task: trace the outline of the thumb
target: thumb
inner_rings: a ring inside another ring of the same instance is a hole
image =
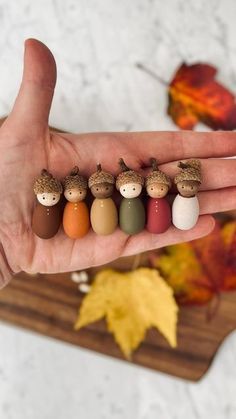
[[[25,41],[24,64],[23,75],[21,85],[13,108],[7,120],[7,125],[12,124],[17,131],[18,135],[31,136],[39,135],[44,133],[48,126],[48,122],[49,114],[56,82],[56,64],[52,53],[43,43],[35,39],[28,39]]]

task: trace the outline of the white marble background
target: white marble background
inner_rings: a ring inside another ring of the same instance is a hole
[[[55,54],[58,66],[58,82],[50,120],[51,124],[71,131],[148,130],[177,129],[165,113],[167,101],[165,84],[159,82],[137,68],[137,63],[141,63],[151,69],[167,83],[181,62],[207,61],[219,67],[218,79],[236,92],[236,0],[37,0],[0,0],[0,115],[6,114],[11,108],[20,82],[22,66],[23,40],[28,37],[35,37],[45,42]],[[155,419],[205,419],[209,417],[216,419],[236,419],[236,333],[232,334],[222,346],[212,367],[203,380],[196,384],[190,383],[118,361],[0,324],[0,419],[7,419]]]

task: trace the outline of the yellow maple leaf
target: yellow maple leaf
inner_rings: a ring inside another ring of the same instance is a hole
[[[144,268],[140,268],[133,271],[123,273],[110,269],[106,269],[99,272],[95,277],[90,291],[84,298],[80,307],[78,318],[75,324],[75,329],[77,330],[106,316],[108,330],[113,334],[124,355],[129,359],[132,353],[144,339],[147,330],[152,327],[156,327],[168,341],[172,347],[176,347],[176,331],[178,307],[173,296],[173,291],[156,269]]]

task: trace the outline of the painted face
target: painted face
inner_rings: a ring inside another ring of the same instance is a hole
[[[96,184],[91,187],[91,192],[94,197],[100,199],[104,199],[109,197],[112,196],[114,188],[114,185],[110,183],[104,182],[102,183]]]
[[[64,191],[64,195],[67,200],[68,201],[74,203],[84,200],[86,196],[87,192],[87,190],[83,188],[70,188],[72,189],[67,189]]]
[[[37,194],[37,199],[39,202],[41,204],[45,206],[52,206],[58,203],[60,199],[60,193],[39,193],[41,194]]]
[[[126,198],[134,198],[139,196],[142,190],[142,186],[140,184],[136,183],[129,183],[127,184],[123,184],[125,185],[121,186],[120,191],[121,195]]]
[[[184,180],[186,181],[182,181],[177,184],[177,188],[180,194],[184,197],[191,197],[195,196],[199,189],[200,183],[201,182],[194,181]]]
[[[147,186],[147,192],[150,197],[155,198],[162,198],[166,196],[169,190],[168,185],[159,183],[156,182],[156,183],[151,184]]]

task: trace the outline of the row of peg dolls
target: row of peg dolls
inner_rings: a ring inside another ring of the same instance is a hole
[[[176,175],[174,179],[178,192],[171,207],[166,197],[171,187],[171,178],[158,168],[156,159],[151,157],[150,161],[152,169],[145,179],[138,172],[128,168],[123,159],[119,160],[121,172],[116,178],[110,173],[104,171],[99,163],[97,167],[97,171],[90,176],[88,180],[80,173],[77,165],[61,183],[43,168],[40,177],[34,182],[34,192],[37,198],[37,204],[33,212],[32,228],[35,234],[43,239],[49,239],[57,233],[62,222],[66,235],[73,239],[82,238],[87,234],[91,226],[95,233],[99,235],[108,235],[113,233],[118,225],[122,231],[130,235],[137,234],[145,228],[151,233],[156,234],[164,233],[172,224],[179,229],[184,230],[190,229],[196,224],[199,214],[199,205],[197,195],[201,181],[201,174],[200,161],[195,159],[179,163],[180,172]],[[118,210],[112,198],[115,186],[122,196],[122,200]],[[94,198],[90,212],[85,202],[88,186]],[[140,196],[144,185],[148,196],[146,211]],[[63,191],[67,202],[62,215],[59,203]]]

